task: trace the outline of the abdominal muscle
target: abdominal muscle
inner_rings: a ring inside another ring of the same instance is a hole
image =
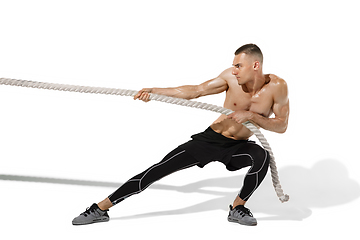
[[[216,132],[221,134],[226,137],[229,138],[237,140],[247,140],[251,135],[252,137],[252,132],[245,127],[243,125],[238,123],[231,119],[227,119],[226,115],[221,115],[210,127]]]

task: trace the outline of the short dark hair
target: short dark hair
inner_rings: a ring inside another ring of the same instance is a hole
[[[250,55],[254,55],[260,58],[259,59],[259,60],[262,64],[263,60],[263,55],[261,50],[257,45],[253,44],[247,44],[242,46],[235,51],[235,55],[240,55],[238,54],[244,53]]]

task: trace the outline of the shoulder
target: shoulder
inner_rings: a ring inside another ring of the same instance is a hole
[[[236,77],[232,74],[233,69],[232,67],[227,69],[226,69],[222,72],[221,73],[217,78],[217,79],[221,79],[224,83],[225,84],[226,84],[228,88],[230,88],[235,85],[236,86],[238,86]]]
[[[218,77],[223,79],[223,80],[227,81],[227,82],[232,80],[235,79],[236,79],[234,75],[232,73],[232,69],[234,68],[230,67],[232,68],[225,69]]]
[[[272,74],[267,75],[269,76],[270,80],[269,84],[271,87],[276,89],[277,90],[287,90],[287,84],[285,80],[281,78],[276,75]]]
[[[282,87],[287,87],[287,84],[285,80],[274,74],[268,74],[268,76],[270,79],[270,83],[275,86]]]
[[[288,87],[286,81],[278,76],[273,74],[270,74],[268,75],[270,79],[269,85],[273,91],[274,97],[278,99],[284,99],[284,100],[288,98]]]

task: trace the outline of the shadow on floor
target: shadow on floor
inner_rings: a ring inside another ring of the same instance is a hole
[[[257,220],[295,220],[299,221],[311,216],[313,208],[326,208],[348,203],[357,199],[360,195],[360,184],[349,178],[348,172],[346,168],[340,161],[334,160],[323,160],[318,162],[310,169],[299,166],[290,166],[279,169],[280,179],[285,193],[290,195],[290,201],[286,203],[282,203],[278,200],[272,185],[269,174],[247,204],[254,214],[259,213],[265,214],[267,217],[258,217]],[[184,208],[164,211],[152,212],[124,217],[112,218],[112,220],[121,220],[143,218],[160,216],[185,214],[217,210],[221,210],[228,211],[228,206],[233,200],[238,192],[219,191],[220,188],[229,189],[240,188],[244,175],[237,176],[208,179],[182,186],[163,185],[158,183],[153,184],[150,188],[169,191],[176,191],[184,193],[194,193],[211,194],[212,199],[195,205]],[[90,186],[118,188],[122,183],[92,181],[37,177],[10,175],[0,175],[0,180],[21,181],[43,183],[64,184],[86,186]],[[216,187],[216,190],[207,190],[212,187]]]

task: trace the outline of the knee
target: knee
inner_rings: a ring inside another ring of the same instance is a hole
[[[257,171],[262,170],[262,169],[267,170],[269,165],[270,159],[270,155],[266,150],[261,147],[257,145],[256,145],[253,150],[251,156],[252,154],[253,162],[253,171]]]

